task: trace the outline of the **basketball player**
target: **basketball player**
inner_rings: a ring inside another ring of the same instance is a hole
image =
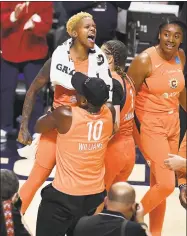
[[[105,153],[109,139],[112,135],[113,129],[113,125],[115,121],[115,109],[110,105],[111,112],[106,105],[103,105],[109,97],[109,91],[107,86],[103,80],[98,78],[89,78],[83,74],[78,72],[72,78],[72,84],[78,93],[77,97],[78,107],[64,106],[56,108],[53,112],[42,117],[37,121],[36,128],[36,132],[40,133],[44,133],[54,129],[58,130],[56,149],[56,172],[55,177],[52,183],[43,189],[41,194],[42,200],[39,209],[37,221],[36,236],[64,235],[72,230],[74,225],[79,218],[84,215],[93,214],[98,205],[104,200],[105,193],[104,176],[105,171],[104,162]]]
[[[19,193],[22,200],[22,206],[21,210],[24,214],[38,189],[45,181],[49,176],[56,163],[55,154],[57,133],[55,129],[47,133],[42,134],[37,151],[36,160],[33,167],[29,177],[21,188]],[[91,15],[87,13],[82,12],[75,15],[68,20],[67,25],[67,30],[70,36],[74,39],[74,43],[70,49],[70,56],[74,63],[75,71],[81,72],[87,75],[88,71],[88,58],[90,49],[94,47],[94,38],[91,42],[88,38],[89,35],[96,37],[96,27]],[[25,100],[23,110],[23,116],[22,123],[19,134],[18,139],[19,143],[28,144],[31,142],[30,136],[28,132],[28,123],[32,109],[33,109],[35,99],[37,92],[49,82],[50,73],[51,67],[51,58],[45,64],[35,79],[28,91]],[[75,100],[76,90],[69,90],[62,86],[56,85],[54,94],[54,98],[53,107],[56,108],[62,104],[67,105],[76,106],[76,98]],[[120,110],[119,101],[113,101],[113,105],[115,105],[116,111]],[[105,69],[108,71],[108,68]],[[62,78],[63,81],[63,75]]]
[[[149,48],[135,58],[128,70],[128,75],[134,80],[137,94],[136,98],[135,107],[134,137],[136,142],[145,158],[150,163],[150,188],[143,198],[142,202],[145,214],[150,213],[150,229],[153,236],[161,236],[166,207],[166,199],[173,191],[175,187],[175,175],[174,171],[169,170],[165,167],[164,160],[168,158],[168,153],[178,154],[179,134],[180,130],[179,125],[179,103],[186,110],[186,90],[184,87],[184,79],[183,70],[186,61],[184,51],[179,48],[183,38],[183,28],[185,25],[177,19],[172,19],[168,18],[159,28],[159,44],[154,47]]]
[[[113,78],[121,83],[124,89],[124,95],[121,100],[120,126],[119,130],[116,134],[110,141],[107,148],[105,159],[105,168],[106,166],[105,181],[106,188],[107,192],[110,189],[111,185],[117,182],[125,182],[128,178],[131,173],[135,163],[135,145],[134,140],[132,135],[133,131],[134,104],[135,102],[135,88],[132,80],[126,75],[125,70],[125,63],[127,56],[127,49],[124,44],[120,41],[116,40],[110,40],[103,44],[102,49],[106,56],[107,57],[111,72]]]

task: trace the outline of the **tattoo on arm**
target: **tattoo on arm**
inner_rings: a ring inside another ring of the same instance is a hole
[[[28,127],[28,123],[33,109],[37,93],[48,83],[50,78],[50,74],[51,58],[47,60],[44,65],[39,72],[30,86],[30,87],[27,92],[26,95],[23,107],[22,116],[22,127]]]

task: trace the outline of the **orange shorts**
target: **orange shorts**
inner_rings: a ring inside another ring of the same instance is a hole
[[[112,184],[116,182],[125,181],[127,181],[128,178],[131,173],[135,163],[135,145],[134,140],[132,136],[128,136],[116,135],[110,141],[107,147],[107,149],[105,157],[105,180],[106,190],[108,191]]]
[[[135,111],[134,127],[133,131],[133,135],[135,142],[138,146],[144,157],[148,163],[154,162],[160,165],[161,167],[166,168],[164,164],[164,160],[168,158],[168,153],[176,154],[178,153],[179,139],[180,130],[179,123],[179,113],[175,112],[171,114],[167,113],[147,113],[140,111]]]

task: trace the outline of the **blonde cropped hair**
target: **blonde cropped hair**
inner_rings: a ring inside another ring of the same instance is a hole
[[[72,32],[81,19],[82,19],[86,17],[91,17],[89,18],[93,19],[93,16],[90,14],[86,12],[82,12],[78,13],[72,16],[68,21],[66,25],[66,28],[69,35],[72,36]]]

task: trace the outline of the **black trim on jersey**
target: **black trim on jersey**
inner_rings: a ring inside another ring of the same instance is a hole
[[[114,78],[113,79],[113,97],[112,104],[115,105],[120,105],[120,109],[121,111],[126,101],[126,87],[125,85],[124,90],[120,82]]]
[[[141,125],[139,120],[135,112],[134,113],[134,120],[137,128],[140,134],[140,127]]]

